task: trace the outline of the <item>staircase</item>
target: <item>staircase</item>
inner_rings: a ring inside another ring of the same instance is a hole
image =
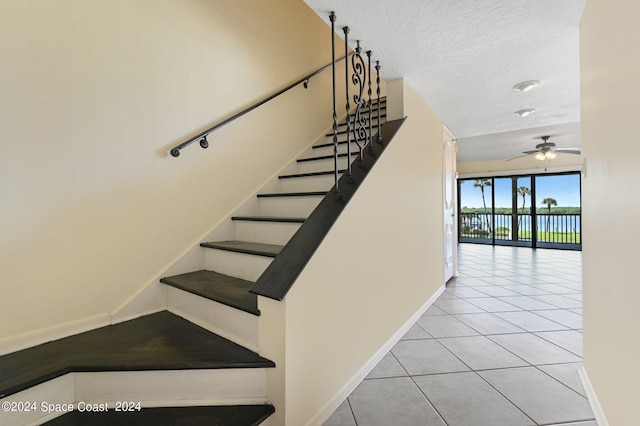
[[[0,357],[0,400],[9,410],[0,411],[0,425],[48,424],[53,425],[234,425],[238,426],[268,424],[270,415],[276,410],[267,399],[266,369],[275,368],[275,363],[259,355],[258,322],[258,292],[254,285],[313,211],[331,192],[334,182],[333,132],[326,134],[326,140],[311,147],[257,194],[211,234],[213,238],[199,244],[205,258],[201,269],[162,278],[167,304],[166,310],[47,343]],[[359,148],[351,142],[351,156],[347,155],[346,123],[338,125],[339,143],[339,170],[342,174],[351,162],[358,159]],[[386,102],[381,98],[381,124],[386,116]],[[269,277],[278,276],[278,270],[271,267]],[[377,123],[375,114],[372,123],[375,134]],[[37,405],[18,405],[31,400]],[[280,264],[287,264],[287,259],[280,257]],[[42,405],[43,401],[52,404],[53,408]]]

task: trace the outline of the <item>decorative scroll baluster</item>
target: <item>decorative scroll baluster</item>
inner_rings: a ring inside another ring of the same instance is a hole
[[[377,142],[381,145],[383,142],[381,134],[380,100],[380,92],[381,94],[380,85],[380,71],[381,67],[378,60],[375,65],[376,73],[376,81],[377,87],[376,91],[377,97],[377,127],[378,135]]]
[[[345,66],[345,81],[346,103],[346,134],[347,138],[346,142],[347,146],[347,182],[353,183],[352,167],[351,156],[351,129],[350,122],[351,124],[350,110],[349,81],[349,63],[350,62],[346,61]],[[349,29],[348,25],[343,28],[344,35],[344,39],[345,55],[349,55],[348,39]]]
[[[367,50],[366,53],[368,60],[368,65],[367,69],[369,70],[368,77],[368,89],[367,93],[368,95],[368,127],[369,151],[372,155],[374,152],[373,148],[372,117],[372,93],[371,70],[371,62],[372,50]]]
[[[363,150],[367,140],[366,124],[367,118],[361,114],[361,110],[364,103],[363,97],[366,74],[365,64],[361,54],[362,50],[360,46],[360,40],[357,40],[357,46],[352,57],[352,68],[353,72],[352,77],[352,82],[357,88],[357,92],[353,96],[353,100],[356,107],[353,130],[354,134],[354,142],[358,145],[359,151],[359,166],[364,168]]]
[[[334,156],[334,178],[335,182],[334,195],[335,199],[340,199],[338,164],[338,131],[336,105],[336,91],[335,50],[335,26],[336,16],[333,10],[330,14],[331,28],[332,63],[332,77],[333,99],[333,134]]]

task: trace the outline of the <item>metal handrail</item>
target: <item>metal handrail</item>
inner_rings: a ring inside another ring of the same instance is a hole
[[[263,99],[217,124],[203,131],[171,149],[170,152],[171,156],[176,157],[180,156],[180,150],[199,140],[199,143],[202,148],[208,148],[209,144],[207,137],[209,134],[241,117],[255,109],[277,97],[295,87],[301,84],[304,84],[305,90],[308,86],[309,80],[313,77],[332,67],[334,63],[332,60],[332,62],[305,76],[299,79],[282,89]],[[352,53],[335,61],[336,64],[346,59],[346,57],[354,54]]]

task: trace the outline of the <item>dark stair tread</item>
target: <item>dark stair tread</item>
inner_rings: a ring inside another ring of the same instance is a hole
[[[274,363],[243,347],[167,311],[163,311],[117,324],[107,326],[5,355],[0,356],[0,398],[4,397],[71,372],[128,371],[201,369],[250,368],[275,367]]]
[[[380,109],[381,111],[380,118],[386,118],[387,114],[386,109],[386,105],[382,105]],[[372,117],[370,118],[377,120],[378,116],[377,115],[377,108],[374,104],[374,107],[372,111]],[[347,122],[346,120],[342,120],[336,124],[339,126],[346,126]],[[368,113],[369,113],[368,109],[366,110],[361,111],[361,116],[367,117],[368,119]],[[352,109],[352,114],[351,112],[349,117],[354,118],[356,114]]]
[[[332,142],[329,142],[321,144],[312,146],[313,150],[314,149],[329,147],[333,146],[335,144]],[[338,145],[344,145],[348,144],[346,140],[342,141],[338,141]],[[352,153],[357,151],[357,147],[352,147]],[[352,139],[352,140],[348,141],[352,144],[356,144],[356,141]],[[368,139],[366,142],[368,143]]]
[[[283,246],[279,245],[250,242],[230,240],[230,241],[207,242],[199,244],[202,247],[223,250],[242,253],[257,255],[268,257],[275,257],[281,250]]]
[[[285,197],[292,197],[315,196],[322,196],[326,195],[329,191],[311,191],[309,192],[301,192],[279,193],[267,193],[257,194],[257,197],[262,198]]]
[[[144,408],[140,411],[122,412],[111,411],[101,412],[74,411],[45,423],[49,426],[111,426],[115,425],[124,426],[249,426],[259,425],[276,411],[272,405],[247,405],[245,406],[213,406]]]
[[[372,118],[377,118],[377,104],[374,103],[372,106],[373,107],[371,111],[372,113]],[[383,115],[382,111],[385,110],[385,116],[387,107],[386,102],[384,102],[380,104],[381,116],[383,116]],[[351,105],[350,108],[350,117],[354,117],[356,115],[356,111],[353,105]],[[366,114],[368,116],[369,111],[368,106],[368,105],[360,111],[361,116]],[[345,121],[341,121],[341,124],[345,124],[346,120]]]
[[[348,122],[345,121],[338,123],[338,130],[337,134],[339,135],[347,133],[346,128],[347,123]],[[385,123],[387,114],[385,113],[381,113],[380,118],[381,118],[380,123],[381,125]],[[372,117],[372,121],[376,119],[376,123],[373,123],[372,126],[375,129],[377,126],[377,111]],[[333,135],[333,131],[331,131],[327,133],[324,135],[328,137]],[[353,128],[354,122],[350,122],[351,126],[350,131],[353,132]],[[344,129],[340,129],[343,128],[344,126]],[[367,117],[368,119],[368,114]]]
[[[309,177],[311,177],[328,175],[332,175],[334,174],[334,170],[329,170],[327,171],[313,172],[307,173],[303,173],[284,175],[279,176],[279,179],[300,178]],[[337,172],[341,173],[344,173],[347,169],[341,169]]]
[[[161,278],[160,282],[226,305],[258,316],[260,313],[257,306],[257,297],[248,291],[253,286],[253,282],[207,270],[201,270],[173,276]]]
[[[377,119],[377,106],[373,104],[373,108],[371,111],[372,119]],[[386,117],[386,105],[381,105],[380,109],[381,111],[380,118],[385,117]],[[361,116],[365,116],[368,117],[369,113],[369,109],[364,109],[360,111]],[[355,111],[356,110],[352,109],[350,115],[350,117],[355,117],[356,115]],[[340,124],[346,124],[346,119],[345,121]],[[384,114],[382,111],[385,111]]]
[[[333,155],[328,155],[315,157],[311,157],[299,159],[298,158],[297,162],[306,162],[324,160],[329,159],[333,159],[335,155],[331,154]],[[338,154],[338,157],[345,157],[349,154],[345,153],[340,153],[342,154]],[[356,152],[352,152],[351,155],[358,155],[358,153]]]
[[[387,114],[386,111],[386,105],[382,105],[380,109],[381,113],[380,114],[380,118],[385,118]],[[377,115],[377,108],[374,104],[374,108],[371,112],[371,118],[377,120],[378,116]],[[367,117],[367,119],[369,115],[369,111],[367,108],[366,110],[362,110],[360,113],[361,117]],[[346,124],[346,120],[342,121],[341,121],[337,124],[340,126],[345,126]],[[353,109],[350,115],[351,118],[355,118],[356,114]]]
[[[234,216],[230,219],[240,221],[249,221],[272,222],[297,223],[303,223],[307,218],[296,218],[282,217],[260,216]]]
[[[380,98],[380,102],[376,102],[378,101],[372,97],[371,102],[372,106],[374,110],[377,110],[378,103],[380,105],[381,109],[386,108],[386,104],[387,104],[386,98]],[[362,105],[362,109],[367,108],[367,112],[368,111],[369,101],[367,96],[367,99],[363,99],[364,103]],[[349,106],[351,112],[355,111],[355,109],[357,105],[357,103],[351,103],[351,101]]]

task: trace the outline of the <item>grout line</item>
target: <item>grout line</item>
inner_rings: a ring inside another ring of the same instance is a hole
[[[528,415],[517,405],[490,383],[483,377],[476,372],[474,372],[476,375],[490,387],[493,389],[501,396],[512,405],[519,411],[527,418],[533,422],[533,424],[538,425],[538,423],[533,420],[533,418]],[[529,368],[527,367],[513,367],[516,368]]]
[[[564,365],[574,364],[578,364],[582,365],[582,361],[578,363],[568,363],[554,364],[540,365],[532,366],[535,368],[548,376],[572,391],[581,397],[588,400],[585,395],[580,394],[579,392],[569,386],[547,372],[538,367],[543,366]],[[576,368],[576,375],[578,375],[578,372],[579,368]]]
[[[583,357],[537,334],[549,331],[582,331],[536,313],[540,311],[558,311],[581,315],[576,310],[583,308],[564,308],[537,298],[536,296],[560,296],[580,303],[583,301],[566,296],[571,294],[575,296],[583,294],[581,290],[564,285],[573,278],[580,282],[576,276],[579,272],[576,267],[576,274],[567,273],[563,266],[552,263],[548,273],[533,282],[524,283],[518,280],[518,272],[536,271],[536,262],[549,262],[547,256],[537,252],[533,254],[533,260],[523,267],[514,263],[513,258],[514,248],[493,247],[493,257],[496,265],[501,261],[500,266],[493,269],[487,268],[486,255],[479,250],[475,252],[459,244],[459,257],[465,257],[459,264],[461,273],[454,279],[455,286],[447,285],[445,289],[448,297],[440,297],[432,304],[444,312],[433,315],[423,315],[422,318],[427,318],[447,315],[479,334],[472,336],[457,336],[435,337],[417,322],[415,324],[431,338],[406,339],[403,341],[434,340],[465,367],[468,371],[445,372],[411,375],[392,350],[388,351],[407,376],[394,376],[373,378],[365,380],[380,380],[408,377],[421,393],[446,425],[447,423],[441,413],[417,384],[415,379],[422,376],[427,376],[468,373],[472,372],[534,424],[551,426],[555,423],[538,424],[518,406],[479,374],[478,372],[528,368],[534,368],[584,398],[580,393],[542,369],[546,366],[577,365],[582,363]],[[503,367],[487,368],[475,370],[442,343],[448,339],[480,336],[484,337],[521,361],[526,365]],[[523,335],[525,334],[534,336],[580,358],[580,361],[560,362],[541,364],[533,364],[492,339],[493,336]],[[482,333],[456,316],[476,314],[490,314],[519,328],[522,332],[500,333]],[[534,314],[538,318],[549,321],[564,328],[556,330],[530,331],[496,314],[509,312],[526,312]],[[526,286],[535,288],[538,285],[554,285],[564,288],[571,293],[560,293],[539,289],[546,293],[535,295],[525,294],[509,288],[511,286]],[[491,298],[514,306],[515,311],[504,311],[496,312],[492,309],[474,304],[473,299]],[[436,303],[451,299],[451,305],[462,304],[460,300],[479,308],[483,312],[451,312]],[[523,308],[500,298],[502,297],[514,297],[531,299],[536,302],[546,303],[550,308]],[[518,293],[516,296],[494,296],[484,292],[482,283]],[[455,288],[469,288],[487,296],[466,296],[453,293]],[[594,420],[584,419],[564,422],[568,425]],[[576,256],[569,259],[581,266],[581,256]],[[355,413],[349,400],[349,407],[355,423]],[[490,282],[497,277],[500,284]],[[566,280],[558,283],[558,277]],[[487,275],[496,270],[498,274]],[[553,281],[544,281],[544,276]],[[504,283],[511,280],[513,284]]]
[[[348,396],[346,400],[353,420],[355,425],[358,426],[358,423],[355,416],[355,413],[352,406],[351,405],[351,401],[350,403]]]
[[[406,374],[407,375],[403,377],[411,377],[411,376],[404,366],[396,356],[392,352],[392,350],[388,351],[400,366]],[[429,340],[431,340],[430,338]]]
[[[418,385],[415,381],[413,376],[409,376],[409,377],[414,385],[433,409],[437,414],[445,425],[447,426],[449,425],[444,418],[444,417],[440,412],[435,405],[428,397]],[[448,373],[451,374],[456,374],[454,373]]]
[[[545,333],[543,332],[533,332],[534,335],[558,347],[563,350],[575,355],[583,359],[583,355],[578,354],[568,349],[563,347],[556,343],[534,333]],[[574,330],[556,330],[559,331],[576,331]]]

